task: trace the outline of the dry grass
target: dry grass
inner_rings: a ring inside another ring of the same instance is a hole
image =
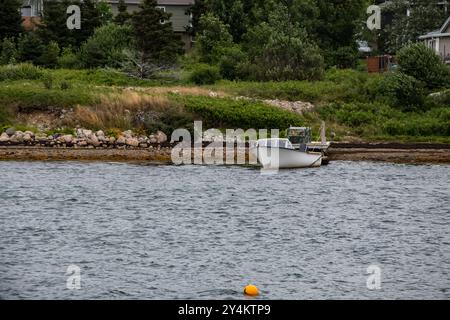
[[[222,98],[230,95],[222,91],[211,90],[203,87],[187,87],[175,86],[173,87],[153,87],[149,88],[131,87],[125,90],[141,91],[146,93],[159,95],[170,94],[170,93],[175,94],[185,95],[198,96],[212,96]]]
[[[133,121],[138,114],[151,111],[158,112],[162,112],[170,107],[171,103],[167,97],[159,95],[147,95],[132,91],[125,90],[121,93],[101,96],[100,103],[94,106],[78,106],[75,110],[73,117],[70,121],[87,128],[102,129],[116,128],[125,130],[133,128]]]

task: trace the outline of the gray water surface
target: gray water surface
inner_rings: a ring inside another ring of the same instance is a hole
[[[450,299],[450,166],[415,166],[356,162],[335,162],[326,167],[304,170],[285,170],[276,175],[261,175],[259,170],[253,168],[202,166],[154,166],[131,164],[67,162],[0,162],[0,298],[61,299],[242,299],[242,288],[249,283],[257,285],[262,292],[262,299]],[[66,289],[68,265],[77,265],[81,271],[81,290]],[[367,269],[371,264],[381,268],[381,290],[367,289]]]

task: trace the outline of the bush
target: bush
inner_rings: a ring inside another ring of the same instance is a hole
[[[358,51],[355,47],[351,47],[347,46],[348,47],[341,47],[336,50],[330,50],[325,52],[323,56],[327,58],[327,66],[335,66],[342,69],[349,68],[355,68],[357,64],[358,60]]]
[[[303,117],[297,114],[259,102],[247,100],[237,100],[229,98],[225,99],[221,99],[206,97],[196,97],[192,96],[183,98],[187,110],[202,118],[205,126],[209,128],[240,128],[245,130],[250,128],[257,129],[278,129],[283,130],[291,126],[303,126],[305,122]]]
[[[70,82],[64,80],[64,81],[61,82],[60,86],[61,90],[68,90],[72,88],[72,86]]]
[[[45,88],[49,90],[53,88],[53,76],[50,74],[45,74],[42,79],[42,81],[44,85]]]
[[[403,73],[399,72],[393,72],[386,75],[378,84],[377,88],[374,89],[376,93],[374,98],[383,101],[392,106],[405,111],[419,110],[423,107],[424,101],[424,93],[423,84],[414,78]]]
[[[4,38],[3,42],[1,45],[0,61],[0,65],[13,64],[17,61],[17,49],[13,39]]]
[[[41,56],[37,59],[36,63],[39,65],[49,68],[56,68],[58,65],[58,59],[60,51],[60,49],[57,43],[53,41],[52,41],[45,47],[44,51]]]
[[[58,59],[58,63],[59,67],[67,69],[75,69],[79,68],[81,64],[79,56],[73,52],[73,51],[71,47],[67,47],[62,50],[62,54],[61,55]]]
[[[70,90],[46,89],[41,85],[30,84],[24,87],[23,83],[15,83],[7,86],[0,86],[0,106],[16,106],[18,112],[30,112],[36,110],[42,110],[44,111],[51,110],[55,108],[62,108],[73,107],[77,105],[89,105],[96,101],[99,98],[93,94],[91,90],[87,90],[85,86],[83,87]]]
[[[434,51],[423,44],[414,44],[400,50],[397,54],[397,58],[400,71],[425,83],[426,87],[431,89],[444,87],[450,84],[450,69]]]
[[[34,80],[42,78],[43,72],[39,68],[32,65],[32,64],[22,63],[24,64],[12,65],[0,66],[0,81],[5,81],[26,80]]]
[[[123,62],[127,56],[122,52],[130,47],[131,39],[131,27],[127,25],[122,26],[111,23],[96,29],[94,34],[85,42],[81,48],[81,59],[84,66],[88,68],[103,67],[109,67],[116,68],[121,66],[121,62]]]
[[[222,48],[226,48],[233,45],[233,40],[229,31],[229,27],[223,23],[220,19],[213,14],[208,13],[203,15],[202,15],[199,22],[201,31],[197,36],[197,50],[202,61],[208,63],[217,63],[220,58]]]
[[[190,75],[189,81],[198,85],[214,84],[217,81],[221,79],[219,68],[215,66],[211,66],[206,64],[199,64]]]
[[[233,80],[239,79],[243,78],[244,74],[242,72],[240,68],[247,60],[246,54],[242,51],[240,47],[236,46],[234,46],[227,48],[223,48],[221,56],[219,59],[219,66],[221,75],[224,79]]]
[[[45,47],[42,42],[42,41],[37,34],[33,32],[29,32],[21,36],[18,43],[18,48],[19,60],[22,62],[26,62],[37,63],[38,59],[41,57],[44,52]]]

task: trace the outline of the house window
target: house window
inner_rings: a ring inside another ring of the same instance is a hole
[[[155,8],[162,10],[165,14],[166,10],[166,7],[162,6],[158,6]],[[161,19],[160,22],[161,24],[165,24],[167,22],[163,19]]]
[[[27,7],[22,7],[21,10],[21,15],[24,17],[31,17],[32,10],[31,6],[25,6]]]

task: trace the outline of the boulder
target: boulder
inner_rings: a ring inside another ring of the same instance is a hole
[[[79,138],[86,138],[90,137],[93,133],[92,130],[89,130],[80,128],[76,130],[76,136]]]
[[[138,139],[134,138],[127,138],[126,141],[126,145],[133,147],[137,147],[139,146],[139,142]]]
[[[126,130],[128,131],[125,131],[121,134],[126,138],[132,138],[133,136],[133,132],[130,130]]]
[[[25,142],[29,142],[33,140],[32,136],[30,134],[26,133],[23,135],[23,141]]]
[[[96,135],[92,134],[89,136],[88,136],[87,140],[86,140],[88,144],[93,146],[96,147],[100,146],[100,144],[101,144]]]
[[[158,132],[156,133],[155,137],[157,141],[157,143],[163,143],[167,142],[167,136],[164,132],[160,131],[156,131]]]
[[[116,144],[121,145],[127,144],[126,143],[126,138],[123,136],[119,136],[116,142]]]
[[[10,141],[14,143],[19,143],[23,142],[24,135],[23,132],[19,131],[17,131],[11,136]]]
[[[48,141],[48,138],[46,134],[44,133],[39,133],[35,136],[35,140],[38,142],[43,142]]]
[[[8,142],[10,140],[9,135],[5,132],[1,134],[0,138],[0,142]]]
[[[6,129],[5,133],[9,136],[11,137],[12,136],[16,133],[16,129],[12,127],[7,129]]]
[[[69,134],[70,135],[64,135],[58,138],[59,141],[63,143],[69,144],[73,143],[73,136]]]
[[[29,131],[25,131],[24,134],[28,134],[30,137],[34,138],[35,136],[35,134],[33,132]]]
[[[149,142],[152,144],[154,144],[158,143],[157,138],[156,139],[155,135],[151,135],[149,138]]]

